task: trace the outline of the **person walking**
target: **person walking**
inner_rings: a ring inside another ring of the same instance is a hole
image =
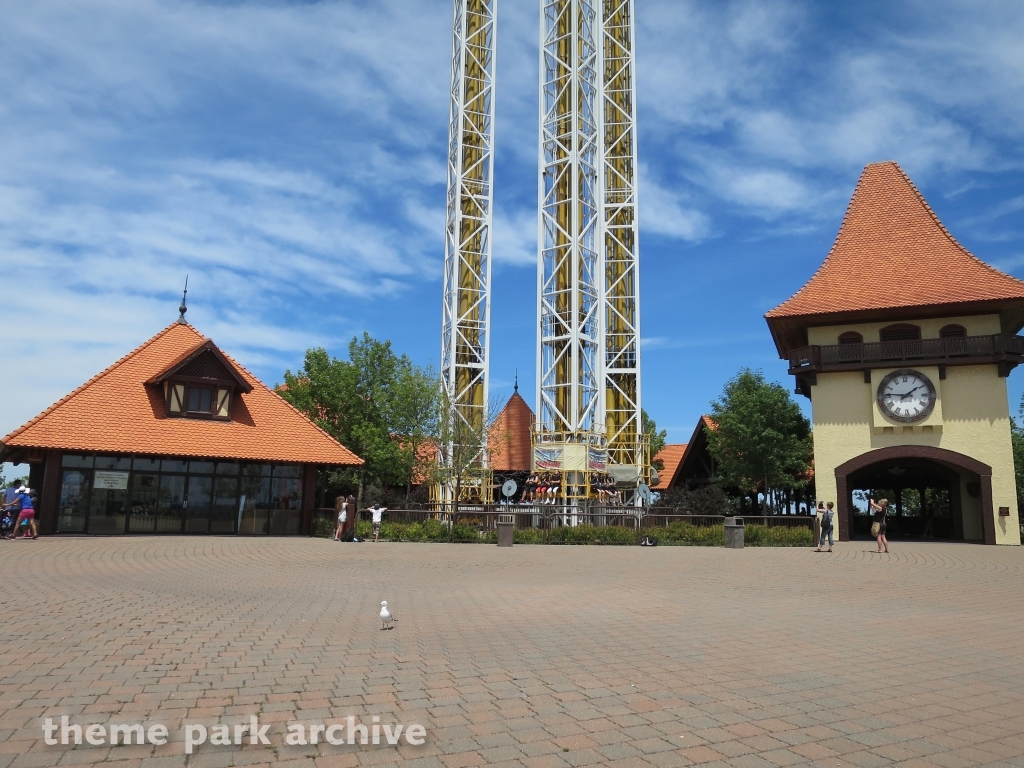
[[[381,507],[379,503],[375,503],[370,509],[372,517],[372,523],[374,540],[375,544],[378,540],[381,527],[382,514],[388,510],[385,508]]]
[[[24,524],[25,526],[25,532],[21,538],[28,538],[30,530],[32,534],[32,539],[38,539],[38,535],[34,519],[34,503],[28,488],[22,486],[17,489],[17,495],[14,502],[19,505],[20,512],[12,534],[8,535],[8,539],[18,539],[18,529]]]
[[[889,553],[886,535],[886,520],[888,500],[883,498],[876,503],[873,499],[869,499],[869,505],[870,509],[873,514],[873,521],[871,529],[872,535],[876,537],[878,546],[877,553]]]
[[[832,552],[834,544],[833,536],[834,516],[834,506],[833,502],[827,502],[825,509],[821,510],[820,535],[818,547],[815,551],[822,552],[826,536],[827,536],[829,544],[828,552]]]

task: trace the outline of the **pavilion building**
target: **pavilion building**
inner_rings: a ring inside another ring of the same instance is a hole
[[[188,324],[183,317],[0,441],[0,461],[30,465],[30,484],[38,490],[41,534],[312,534],[317,469],[361,465],[362,460],[327,434]]]
[[[1020,538],[1006,377],[1024,358],[1024,338],[1016,335],[1024,324],[1024,283],[982,262],[954,239],[901,168],[894,161],[867,165],[860,178],[831,251],[819,269],[795,295],[765,315],[775,343],[796,382],[796,391],[810,398],[813,419],[815,480],[818,499],[836,502],[840,540],[867,533],[871,523],[863,502],[884,492],[891,502],[890,534],[1019,545]]]

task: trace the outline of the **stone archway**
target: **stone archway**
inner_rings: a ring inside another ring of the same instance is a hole
[[[905,445],[878,449],[860,455],[835,468],[840,534],[840,540],[849,542],[853,528],[853,520],[850,494],[848,490],[848,476],[873,464],[900,459],[923,459],[958,468],[977,475],[980,479],[982,510],[982,524],[985,544],[995,544],[995,523],[993,515],[992,487],[991,482],[992,470],[990,466],[963,454],[945,449],[927,446]]]

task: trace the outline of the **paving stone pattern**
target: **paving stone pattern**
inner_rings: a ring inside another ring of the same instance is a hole
[[[645,548],[342,543],[310,539],[144,538],[57,538],[0,543],[5,577],[1,587],[0,768],[103,763],[120,768],[214,768],[270,764],[323,768],[396,764],[429,768],[476,766],[736,766],[1024,766],[1024,548],[897,542],[891,556],[872,554],[870,542],[842,543],[832,556],[801,549]],[[289,722],[342,723],[346,717],[426,726],[426,745],[286,746],[281,732]],[[63,715],[78,723],[164,723],[174,739],[164,746],[45,746],[41,718]],[[188,757],[180,730],[183,723],[246,723],[253,714],[271,724],[271,747],[205,745]],[[376,611],[386,598],[399,623],[383,632]]]

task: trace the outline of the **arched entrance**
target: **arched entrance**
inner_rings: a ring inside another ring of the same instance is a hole
[[[927,535],[958,540],[982,540],[987,544],[995,544],[995,537],[990,466],[960,453],[934,447],[906,445],[874,450],[853,458],[835,469],[841,540],[848,541],[856,534],[853,495],[856,490],[892,489],[897,496],[908,490],[918,498],[917,519],[912,520],[897,516],[894,527],[909,535]],[[948,522],[942,510],[948,511]]]

